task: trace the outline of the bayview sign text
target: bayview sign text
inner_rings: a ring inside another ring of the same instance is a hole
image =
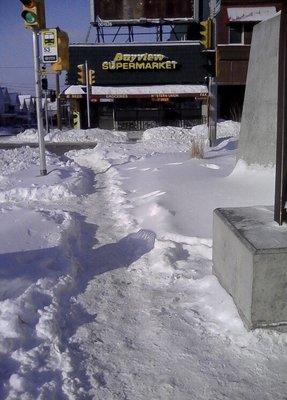
[[[174,70],[178,67],[178,62],[169,59],[165,55],[161,54],[151,54],[147,53],[141,54],[129,54],[117,53],[112,61],[104,61],[102,64],[102,69],[105,70]]]

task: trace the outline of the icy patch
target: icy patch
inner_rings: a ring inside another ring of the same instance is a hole
[[[151,192],[146,194],[139,197],[137,198],[140,199],[146,199],[148,198],[161,196],[165,194],[166,194],[166,192],[162,192],[157,190],[158,191]]]
[[[217,165],[215,164],[199,164],[202,166],[207,168],[217,170],[221,168]]]

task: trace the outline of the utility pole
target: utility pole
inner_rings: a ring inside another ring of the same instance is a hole
[[[89,73],[88,62],[86,59],[85,64],[86,81],[86,85],[87,103],[87,114],[88,128],[91,128],[90,108],[90,90],[89,77]]]
[[[42,176],[47,174],[46,160],[45,153],[45,145],[43,131],[42,106],[42,95],[41,78],[40,63],[39,40],[39,32],[36,28],[32,30],[33,40],[34,67],[35,86],[36,92],[36,106],[37,118],[38,136],[40,156],[40,173]]]
[[[287,221],[286,205],[287,199],[287,108],[287,32],[287,5],[285,1],[282,4],[280,24],[279,45],[279,58],[278,63],[279,67],[278,80],[278,103],[277,126],[277,141],[276,164],[275,200],[274,213],[274,219],[280,225]]]

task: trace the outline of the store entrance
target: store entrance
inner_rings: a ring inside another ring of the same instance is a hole
[[[127,131],[140,131],[159,126],[191,127],[204,122],[202,119],[202,101],[192,98],[181,99],[175,98],[166,98],[152,100],[150,99],[119,99],[115,101],[115,118],[117,129]]]

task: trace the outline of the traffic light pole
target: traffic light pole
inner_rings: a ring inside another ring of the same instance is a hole
[[[88,128],[91,128],[90,108],[90,90],[89,77],[89,73],[88,62],[86,59],[85,64],[86,79],[86,83],[87,101],[87,112]]]
[[[209,79],[209,113],[208,134],[210,146],[211,147],[212,147],[216,146],[217,128],[217,84],[215,80],[215,78],[211,77]]]
[[[41,81],[40,60],[39,41],[39,37],[38,30],[32,29],[33,39],[33,43],[34,65],[35,87],[36,95],[36,105],[37,119],[38,137],[40,156],[40,173],[42,176],[47,175],[47,171],[45,153],[45,145],[43,131],[42,107],[42,92]]]
[[[215,78],[210,76],[209,81],[209,93],[210,97],[209,110],[209,137],[210,147],[216,147],[217,133],[218,111],[218,96],[217,77],[215,72]],[[213,16],[213,41],[212,46],[216,53],[217,47],[217,21],[216,16]]]

